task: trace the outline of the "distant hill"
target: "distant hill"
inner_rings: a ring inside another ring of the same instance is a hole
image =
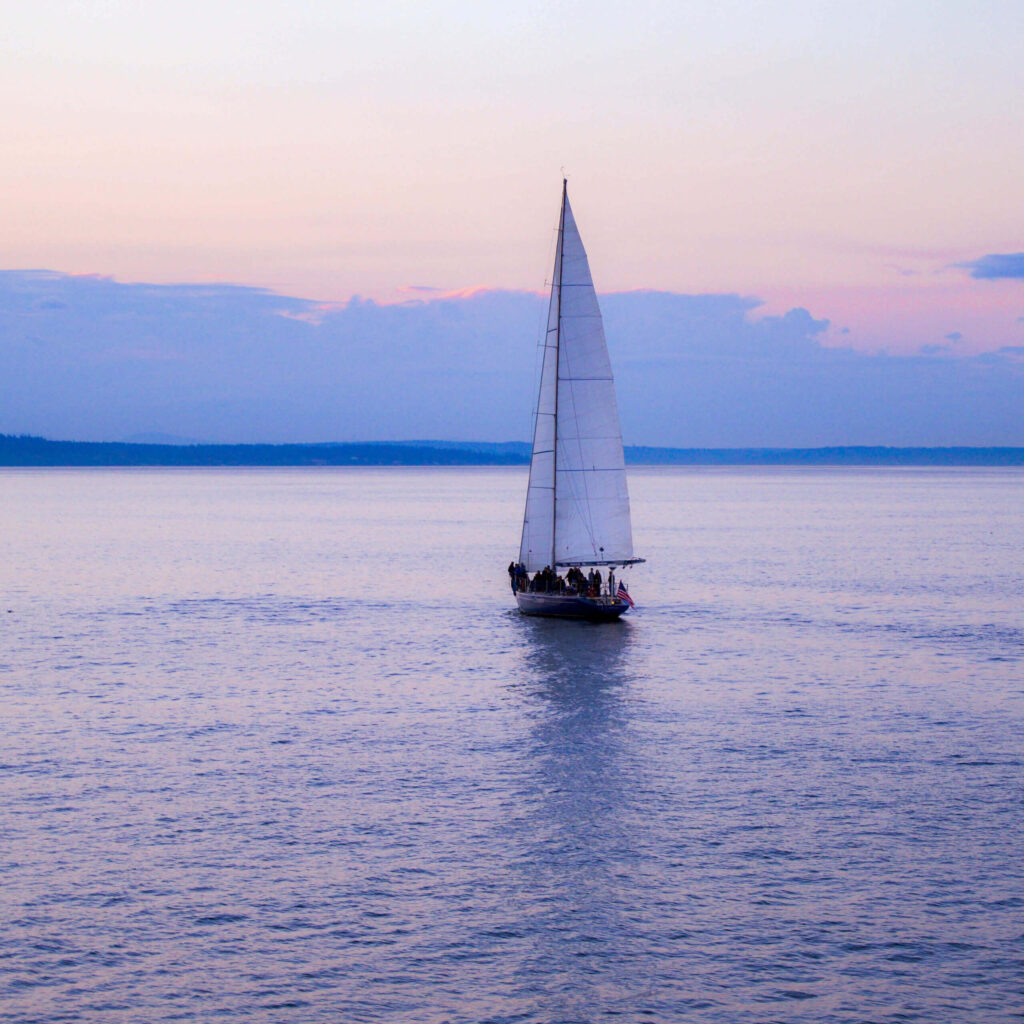
[[[304,444],[206,444],[55,441],[33,436],[0,435],[0,467],[88,466],[427,466],[524,465],[529,462],[530,445],[523,442],[488,443],[480,442],[416,441]],[[956,447],[908,448],[855,446],[818,448],[685,449],[636,446],[626,448],[626,461],[635,465],[687,465],[714,466],[761,465],[864,466],[1024,466],[1024,447]]]
[[[462,447],[403,442],[324,444],[148,444],[144,443],[55,441],[36,437],[0,435],[0,466],[300,466],[407,465],[411,466],[500,465],[522,464],[528,461],[528,446],[523,445],[524,452],[482,451],[472,446]]]

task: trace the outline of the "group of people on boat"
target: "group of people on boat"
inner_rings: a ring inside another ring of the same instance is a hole
[[[595,598],[601,595],[604,581],[600,569],[593,569],[585,575],[580,568],[575,566],[570,567],[564,576],[557,574],[550,566],[546,566],[531,578],[523,563],[511,562],[507,568],[513,593],[521,592],[540,593],[590,597]],[[609,570],[608,577],[608,592],[611,593],[614,583],[614,574]]]

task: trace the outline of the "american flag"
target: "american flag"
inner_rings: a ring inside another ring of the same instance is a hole
[[[620,581],[618,586],[617,595],[618,599],[626,602],[631,608],[636,606],[633,600],[630,596],[624,583]]]

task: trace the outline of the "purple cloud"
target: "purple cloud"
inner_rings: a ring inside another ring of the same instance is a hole
[[[547,298],[526,292],[479,291],[387,305],[361,299],[334,306],[232,285],[127,285],[100,279],[0,270],[0,433],[31,433],[58,438],[111,440],[156,433],[215,442],[292,442],[429,438],[495,441],[530,437],[538,344]],[[868,354],[825,344],[828,321],[798,307],[781,315],[757,316],[760,300],[735,294],[691,295],[646,291],[601,296],[625,435],[630,443],[706,447],[807,447],[849,444],[944,445],[1024,444],[1024,363],[1018,346],[982,356],[955,357],[951,340],[915,356]]]
[[[972,261],[956,264],[955,266],[969,271],[973,278],[986,280],[1005,279],[1024,279],[1024,253],[1012,253],[1010,254],[989,254]]]

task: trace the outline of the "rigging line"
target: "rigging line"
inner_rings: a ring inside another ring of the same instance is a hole
[[[538,341],[535,351],[534,372],[536,380],[537,363],[540,362],[540,378],[537,394],[537,400],[534,412],[534,424],[532,449],[536,447],[539,426],[541,421],[540,403],[544,391],[545,365],[549,356],[547,339],[550,329],[541,336],[541,327],[550,324],[551,314],[551,298],[543,315],[544,319],[538,323],[537,333]],[[531,452],[531,457],[521,539],[520,560],[523,560],[523,550],[526,544],[527,531],[529,523],[530,495],[531,489],[549,489],[533,483],[535,455]],[[561,239],[560,235],[561,221],[558,228],[553,232],[551,246],[554,250],[554,258],[559,261],[559,271],[561,262],[560,257]],[[556,378],[554,386],[557,395],[557,362],[554,368]],[[546,265],[552,265],[551,249]],[[552,473],[552,495],[554,495],[554,479]],[[532,546],[527,553],[532,556]]]

